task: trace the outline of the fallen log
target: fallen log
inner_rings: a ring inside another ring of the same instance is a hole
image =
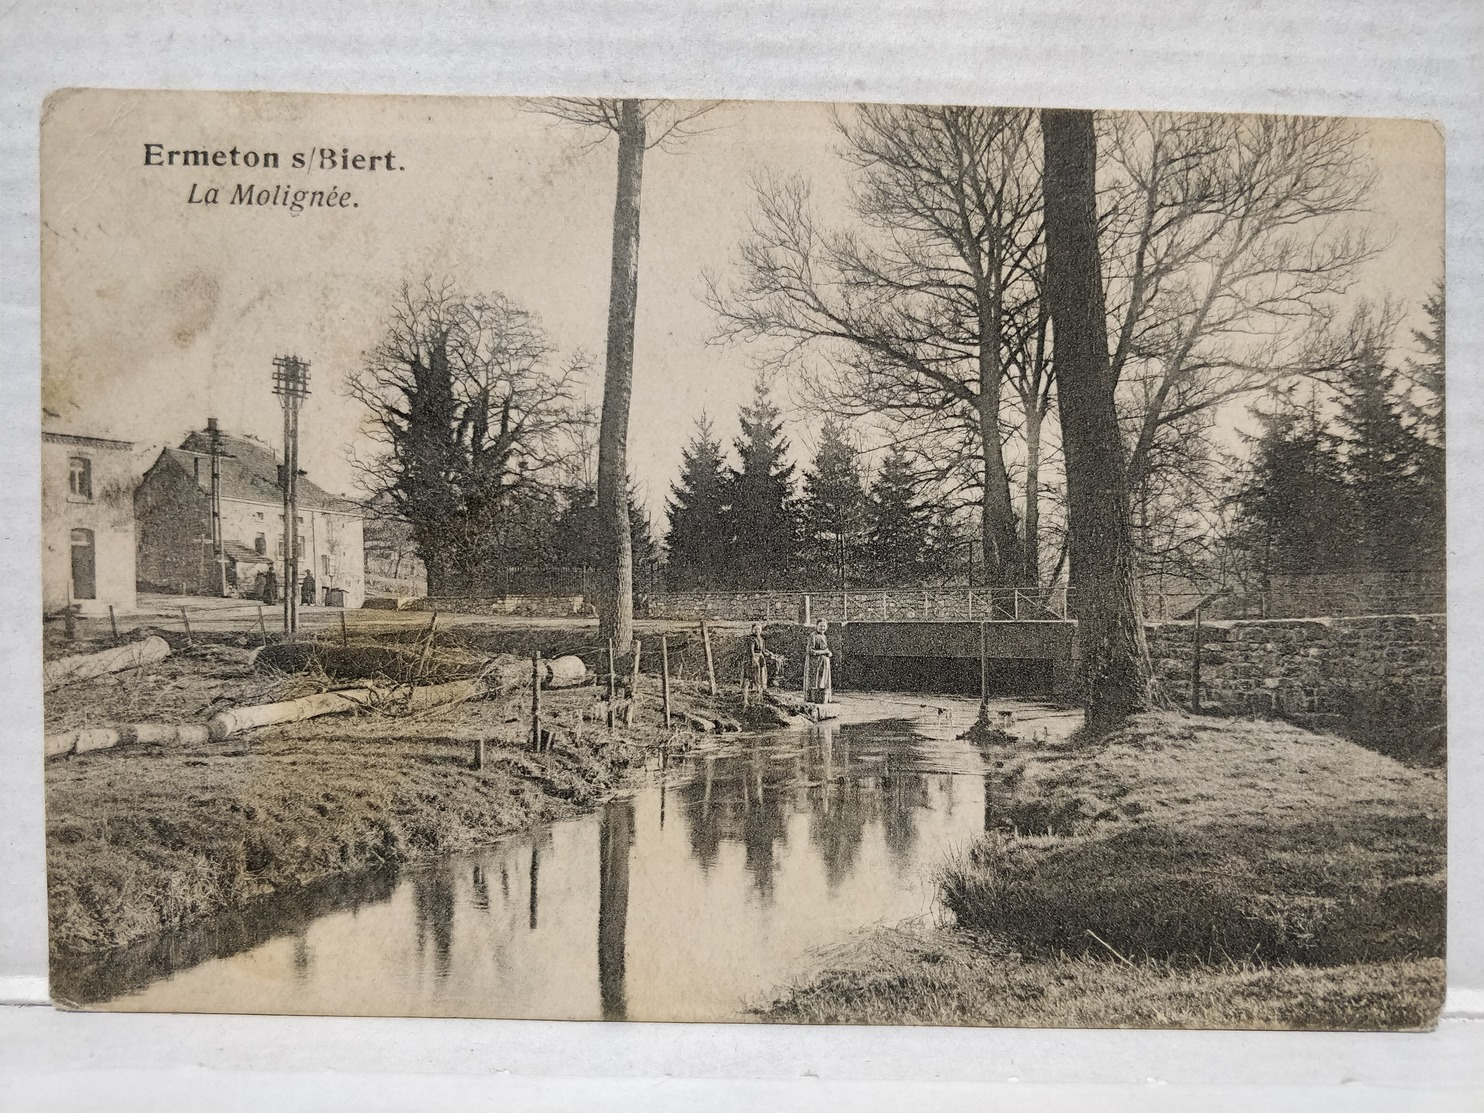
[[[547,687],[561,688],[581,685],[588,675],[587,666],[581,658],[575,655],[569,655],[542,661],[546,669],[543,685]]]
[[[44,742],[44,754],[47,758],[71,755],[117,746],[121,742],[118,730],[109,728],[94,728],[46,735]]]
[[[206,723],[212,741],[218,741],[251,729],[306,720],[331,714],[352,713],[374,708],[390,708],[399,712],[419,712],[480,697],[488,693],[490,688],[484,679],[474,678],[422,687],[377,688],[373,686],[326,692],[280,702],[256,706],[234,708],[217,713]]]
[[[44,742],[44,757],[70,756],[129,744],[170,745],[203,745],[209,740],[208,726],[199,724],[134,723],[110,728],[93,728],[46,735]]]
[[[98,652],[66,657],[44,663],[43,668],[44,691],[50,691],[64,685],[126,670],[161,662],[171,654],[170,645],[162,637],[150,636],[144,640],[127,645]]]
[[[255,669],[272,669],[294,674],[316,669],[333,679],[368,679],[383,678],[406,684],[440,683],[477,676],[485,676],[489,688],[499,693],[530,686],[530,659],[504,654],[488,658],[460,648],[438,648],[425,658],[420,648],[393,644],[328,645],[302,641],[265,646],[254,653],[251,663]],[[560,688],[580,685],[588,676],[587,666],[579,656],[569,655],[543,661],[543,686]]]

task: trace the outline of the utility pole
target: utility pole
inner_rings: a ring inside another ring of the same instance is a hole
[[[274,394],[280,397],[284,414],[284,459],[282,481],[284,504],[284,631],[289,634],[297,631],[298,567],[297,527],[298,421],[300,405],[309,392],[309,363],[292,355],[274,358]]]
[[[218,574],[218,589],[220,596],[227,597],[227,568],[221,514],[221,449],[220,432],[217,419],[213,417],[207,419],[207,426],[211,464],[211,519],[213,554]]]

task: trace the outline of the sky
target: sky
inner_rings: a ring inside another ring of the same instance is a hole
[[[315,481],[331,491],[353,493],[358,480],[349,456],[365,417],[344,391],[344,378],[381,338],[398,286],[432,276],[469,293],[499,291],[538,315],[562,358],[581,349],[596,358],[587,398],[600,404],[615,174],[615,144],[509,100],[179,92],[69,91],[49,100],[42,128],[42,338],[44,427],[156,445],[173,444],[214,415],[226,429],[281,444],[281,411],[271,391],[272,357],[292,352],[311,362],[312,393],[301,416],[301,463]],[[651,150],[644,167],[639,297],[629,455],[648,508],[657,520],[696,420],[705,410],[728,442],[737,431],[736,409],[751,398],[755,353],[709,344],[716,324],[700,297],[704,272],[726,277],[748,222],[753,178],[760,173],[803,174],[824,212],[841,211],[849,189],[827,105],[736,101],[719,106],[679,151]],[[1421,301],[1442,271],[1443,168],[1439,135],[1429,123],[1369,120],[1363,124],[1378,172],[1369,221],[1389,246],[1361,273],[1352,296]],[[304,211],[229,204],[235,188],[246,186],[350,191],[352,204]],[[173,150],[221,150],[223,167],[146,166],[147,144],[158,144],[161,161]],[[798,458],[814,446],[818,423],[796,412],[787,427]],[[395,170],[345,170],[338,156],[393,153]],[[278,171],[243,166],[248,151],[279,153]],[[291,166],[295,152],[307,155],[308,170]],[[321,149],[336,152],[336,167],[324,166]],[[215,185],[217,203],[198,202]]]

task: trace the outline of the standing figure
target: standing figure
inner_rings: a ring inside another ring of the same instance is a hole
[[[270,563],[264,577],[263,596],[264,604],[271,606],[277,603],[278,597],[278,580],[274,567]]]
[[[301,586],[301,604],[310,606],[315,605],[316,582],[311,570],[306,570]]]
[[[820,619],[811,637],[807,656],[806,703],[825,704],[832,702],[831,653],[827,638],[827,621]]]
[[[754,623],[748,643],[749,663],[749,681],[759,698],[767,690],[768,678],[769,655],[765,645],[761,624]]]

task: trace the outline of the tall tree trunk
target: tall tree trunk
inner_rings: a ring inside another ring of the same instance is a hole
[[[1022,541],[1024,564],[1023,583],[1033,588],[1039,585],[1040,544],[1039,531],[1039,460],[1042,424],[1044,418],[1035,398],[1031,397],[1025,409],[1026,468],[1024,523]]]
[[[646,127],[639,100],[625,99],[619,105],[618,152],[604,393],[599,436],[597,503],[602,530],[605,561],[601,573],[598,607],[601,638],[612,638],[616,647],[627,649],[633,640],[633,590],[632,545],[627,498],[626,450],[632,383],[635,321],[637,308],[641,186]]]
[[[1125,455],[1117,420],[1107,341],[1106,312],[1097,243],[1096,142],[1092,112],[1083,110],[1042,110],[1046,250],[1046,298],[1054,330],[1056,372],[1069,501],[1071,583],[1078,628],[1078,678],[1090,731],[1103,733],[1147,703],[1150,667],[1136,585]]]
[[[986,581],[989,585],[1015,585],[1019,583],[1022,563],[1016,518],[1010,495],[1010,485],[999,435],[999,393],[997,382],[993,390],[981,394],[978,404],[979,428],[984,479],[981,503],[981,529]]]

